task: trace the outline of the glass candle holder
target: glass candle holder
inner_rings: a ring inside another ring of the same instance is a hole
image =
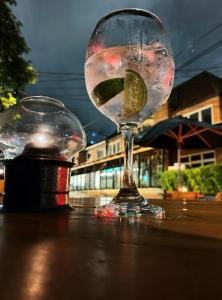
[[[86,138],[84,130],[78,119],[72,112],[65,108],[64,104],[58,100],[43,96],[35,96],[22,99],[21,102],[3,113],[0,120],[0,147],[3,153],[5,166],[5,185],[3,199],[3,210],[8,211],[36,211],[70,209],[68,198],[69,192],[69,186],[70,170],[73,165],[72,161],[74,154],[82,150],[86,144]]]

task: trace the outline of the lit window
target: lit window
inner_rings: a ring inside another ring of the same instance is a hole
[[[108,146],[108,155],[112,155],[116,154],[120,152],[120,143],[119,141],[114,143],[113,143]]]
[[[194,154],[196,155],[191,155],[191,161],[200,161],[201,159],[201,155],[199,154]]]
[[[193,120],[206,122],[210,124],[214,123],[213,122],[212,111],[212,107],[208,107],[208,108],[201,109],[197,111],[191,113],[187,115],[184,116],[188,118],[189,118]]]
[[[209,164],[215,163],[215,151],[207,151],[207,152],[188,154],[190,155],[181,156],[181,162],[187,166],[192,167],[196,167],[204,165]]]
[[[199,121],[199,114],[198,113],[194,113],[190,115],[189,118],[193,120]]]
[[[208,108],[201,111],[201,113],[202,116],[201,117],[202,121],[212,124],[212,115],[211,108]]]
[[[113,145],[112,144],[108,146],[108,155],[113,155]]]
[[[104,157],[105,155],[104,150],[98,150],[97,153],[97,159],[100,159]]]
[[[206,152],[208,153],[203,153],[203,158],[206,159],[214,159],[215,154],[213,153],[215,152]]]
[[[181,157],[181,163],[185,163],[189,162],[189,157],[187,156],[183,156],[185,157]]]
[[[114,153],[116,154],[120,152],[120,143],[118,142],[117,141],[114,145]]]

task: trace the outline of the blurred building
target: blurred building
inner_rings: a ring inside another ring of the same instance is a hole
[[[139,129],[142,130],[162,120],[174,117],[179,115],[213,124],[220,124],[222,121],[222,80],[212,74],[205,71],[196,76],[188,81],[173,89],[168,102],[161,107],[161,110],[154,114],[153,118],[145,121]],[[86,149],[75,156],[75,165],[72,170],[71,181],[71,188],[74,190],[89,190],[110,189],[119,188],[121,175],[123,168],[123,140],[120,133],[115,133],[107,139],[103,141],[85,148]],[[177,162],[177,151],[171,151],[134,146],[134,162],[133,169],[136,183],[140,188],[155,187],[159,186],[159,171],[163,171]],[[194,167],[216,162],[222,163],[222,148],[217,148],[203,151],[197,150],[182,150],[181,162],[186,166]]]

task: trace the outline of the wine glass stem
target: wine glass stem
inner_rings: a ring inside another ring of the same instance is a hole
[[[134,136],[137,132],[137,128],[136,124],[125,124],[120,126],[124,141],[124,168],[121,183],[121,187],[117,195],[113,198],[113,203],[119,204],[121,205],[122,203],[126,204],[126,203],[135,205],[139,205],[143,203],[144,199],[142,195],[138,192],[133,176],[133,144]]]
[[[121,188],[128,189],[136,189],[136,187],[133,176],[133,146],[134,136],[137,131],[137,126],[134,124],[126,124],[122,126],[121,125],[121,130],[124,141],[124,167],[122,179]]]

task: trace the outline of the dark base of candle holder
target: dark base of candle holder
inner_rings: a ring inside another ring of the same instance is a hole
[[[26,210],[28,209],[26,208],[22,210],[21,208],[18,209],[14,208],[10,208],[6,207],[2,204],[1,206],[0,204],[0,213],[25,213],[30,212],[28,213],[50,212],[69,212],[75,210],[71,205],[67,204],[68,205],[59,206],[52,208],[46,208],[37,210],[35,209],[31,210],[33,209]]]
[[[73,163],[61,160],[39,159],[21,156],[14,159],[5,161],[5,185],[3,197],[3,204],[0,212],[31,212],[54,211],[67,211],[73,209],[69,204],[69,179],[70,169]]]

